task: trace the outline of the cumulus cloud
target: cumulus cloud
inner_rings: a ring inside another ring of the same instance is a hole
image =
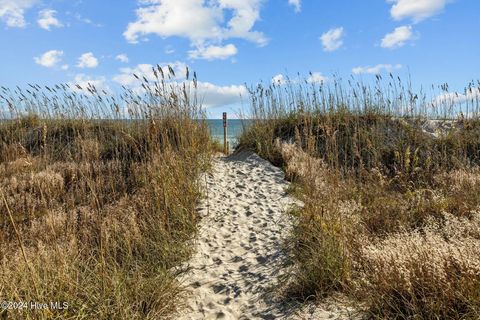
[[[129,87],[133,87],[139,85],[139,81],[134,75],[134,74],[140,78],[145,78],[150,81],[155,81],[156,79],[153,69],[158,67],[150,64],[139,64],[132,68],[128,67],[120,69],[120,73],[114,76],[113,79],[116,82],[122,85]],[[159,64],[162,70],[165,75],[169,75],[169,65],[176,75],[171,78],[176,80],[183,79],[185,76],[187,66],[184,62],[176,61],[175,62],[165,63]]]
[[[288,83],[288,79],[282,74],[278,74],[274,76],[273,75],[271,82],[276,85],[283,85],[287,83]]]
[[[402,26],[401,27],[397,27],[394,31],[385,35],[381,42],[381,47],[384,48],[397,48],[401,47],[405,45],[407,41],[411,40],[413,36],[412,27],[410,26]]]
[[[292,5],[297,13],[301,11],[301,0],[288,0],[289,4]]]
[[[197,87],[196,94],[203,107],[213,107],[231,105],[241,102],[241,97],[247,95],[247,90],[245,86],[241,85],[231,85],[221,86],[206,82],[197,81]],[[131,89],[137,92],[144,92],[141,86],[142,81],[137,79],[133,74],[142,79],[145,77],[148,81],[155,81],[156,79],[153,69],[158,67],[150,64],[140,64],[132,68],[121,68],[120,73],[113,77],[113,81]],[[169,74],[169,65],[176,74],[168,80],[173,85],[187,85],[193,88],[193,82],[185,78],[185,74],[187,66],[184,62],[177,61],[169,63],[163,63],[159,65],[165,75]]]
[[[129,59],[127,55],[125,54],[120,54],[116,56],[115,59],[123,63],[128,63],[129,61]]]
[[[260,19],[260,9],[262,0],[219,0],[215,1],[193,0],[144,0],[141,7],[136,11],[137,20],[129,23],[124,34],[125,39],[132,43],[138,42],[139,38],[150,34],[154,34],[164,38],[174,36],[183,37],[189,39],[193,47],[197,48],[213,46],[221,46],[223,41],[232,38],[244,39],[260,45],[265,45],[267,40],[263,33],[253,30],[254,25]]]
[[[213,107],[224,106],[237,104],[241,102],[243,97],[248,95],[247,88],[243,85],[238,85],[220,86],[207,82],[198,82],[197,87],[197,94],[203,106],[208,108]]]
[[[400,64],[393,65],[389,64],[380,64],[373,66],[357,67],[352,69],[352,73],[355,74],[379,74],[383,72],[390,72],[394,70],[402,68],[402,65]]]
[[[63,51],[57,50],[51,50],[46,52],[39,57],[34,57],[35,64],[36,63],[44,67],[51,68],[55,67],[61,60],[64,53]]]
[[[58,28],[63,27],[63,24],[55,17],[56,11],[50,9],[46,9],[39,12],[39,17],[37,21],[38,25],[43,29],[50,31],[52,26],[53,27],[57,27]]]
[[[189,57],[193,59],[199,59],[212,60],[219,59],[223,60],[228,58],[237,54],[238,51],[235,45],[230,44],[223,46],[214,46],[214,45],[206,47],[200,47],[196,49],[189,52]]]
[[[323,45],[324,49],[324,51],[330,52],[334,51],[338,49],[343,45],[343,41],[344,31],[343,27],[338,27],[340,28],[335,28],[328,31],[321,36],[320,39]]]
[[[94,88],[98,91],[105,90],[103,91],[109,92],[110,90],[106,82],[106,77],[98,77],[94,78],[88,75],[84,74],[77,74],[74,78],[74,80],[68,83],[71,90],[81,93],[87,94],[89,93],[88,88]]]
[[[271,83],[275,85],[296,84],[303,82],[301,81],[305,81],[308,83],[321,83],[325,82],[329,79],[320,72],[310,72],[308,77],[305,79],[300,78],[302,77],[296,77],[292,79],[282,74],[278,74],[272,77],[271,82]]]
[[[329,79],[322,74],[323,73],[317,72],[311,72],[308,78],[307,77],[307,82],[312,83],[323,83],[327,81]]]
[[[447,0],[387,0],[388,3],[393,3],[392,7],[390,11],[392,17],[396,20],[400,20],[409,18],[415,22],[419,22],[435,15],[442,11],[445,7],[447,3]]]
[[[459,104],[474,100],[480,99],[480,87],[472,87],[465,90],[465,93],[453,92],[449,92],[443,93],[437,96],[432,99],[432,105],[437,107],[447,105],[452,105]]]
[[[96,68],[98,65],[98,60],[94,55],[92,52],[88,52],[81,55],[78,60],[77,67],[80,68]]]
[[[25,11],[30,8],[34,6],[39,0],[0,0],[0,21],[2,21],[9,27],[13,27],[22,28],[26,26],[26,22],[24,16]]]
[[[222,32],[219,24],[222,18],[222,13],[219,8],[204,6],[203,0],[180,0],[182,1],[171,0],[161,1],[153,0],[141,2],[148,5],[136,10],[137,20],[128,24],[127,30],[124,33],[124,37],[130,42],[136,43],[139,37],[148,34],[156,34],[162,37],[177,36],[189,38],[193,41],[198,41],[214,37],[219,38]]]

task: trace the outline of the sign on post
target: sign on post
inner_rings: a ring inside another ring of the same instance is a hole
[[[228,154],[229,150],[228,149],[227,132],[227,113],[225,112],[223,112],[223,118],[224,136],[224,154]]]

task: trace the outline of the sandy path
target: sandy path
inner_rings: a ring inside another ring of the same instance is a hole
[[[202,219],[196,246],[196,252],[189,264],[190,270],[182,281],[192,292],[186,309],[180,319],[289,319],[293,317],[293,309],[280,302],[272,293],[280,281],[286,258],[281,245],[283,237],[287,237],[290,226],[290,222],[284,212],[295,201],[287,195],[285,190],[288,185],[282,171],[255,155],[246,152],[227,158],[215,158],[214,163],[213,174],[206,176],[206,184],[208,188],[207,197],[198,209]],[[335,312],[322,311],[321,313],[316,312],[315,319],[323,318],[327,319],[338,318]]]

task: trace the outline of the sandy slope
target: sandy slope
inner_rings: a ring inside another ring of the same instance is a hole
[[[204,182],[207,186],[206,198],[198,209],[203,219],[201,225],[196,245],[196,253],[189,263],[190,272],[184,276],[183,282],[192,291],[188,305],[180,319],[260,319],[299,318],[298,313],[303,314],[300,318],[328,319],[337,318],[345,319],[348,309],[343,310],[333,307],[331,311],[315,308],[314,314],[306,317],[307,312],[282,302],[272,293],[281,281],[285,268],[286,257],[281,245],[283,237],[287,236],[291,224],[284,212],[295,201],[286,194],[285,190],[288,185],[281,170],[271,165],[266,161],[251,153],[244,152],[227,158],[218,158],[214,160],[213,174],[206,177]]]

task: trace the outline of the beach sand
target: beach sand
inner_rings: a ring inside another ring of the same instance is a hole
[[[286,194],[287,182],[282,171],[254,154],[245,151],[226,157],[214,158],[213,173],[204,176],[205,198],[197,210],[202,218],[196,244],[196,252],[186,268],[190,269],[181,280],[190,292],[187,307],[181,315],[179,319],[349,319],[350,309],[329,303],[323,307],[284,301],[278,293],[286,278],[288,257],[281,244],[291,228],[291,217],[284,212],[293,204],[302,205]]]

